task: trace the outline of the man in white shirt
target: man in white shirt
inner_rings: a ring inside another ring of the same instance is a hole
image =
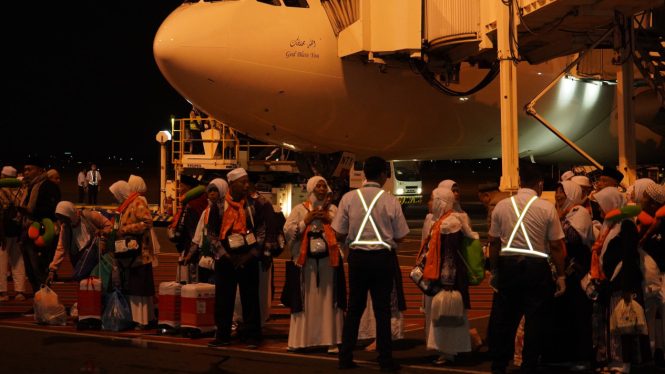
[[[551,318],[549,305],[554,297],[562,295],[565,290],[564,260],[566,256],[563,231],[555,207],[545,199],[537,198],[542,194],[544,178],[543,173],[534,165],[528,164],[520,167],[520,188],[514,197],[500,201],[493,212],[489,235],[491,276],[490,284],[498,294],[494,299],[491,320],[490,350],[492,358],[492,373],[504,373],[512,357],[516,331],[523,315],[525,319],[522,373],[534,373],[547,336],[547,329]],[[556,267],[557,274],[556,287],[548,261],[548,256],[552,259]]]
[[[77,180],[78,189],[79,197],[78,203],[83,205],[84,201],[86,188],[86,175],[85,168],[79,172]]]
[[[338,368],[342,370],[358,367],[353,360],[353,351],[357,341],[360,322],[366,306],[368,291],[371,295],[376,323],[377,349],[382,372],[394,372],[401,368],[392,359],[391,336],[391,295],[394,283],[395,250],[409,231],[398,200],[393,196],[381,190],[387,179],[386,161],[378,157],[370,157],[365,161],[364,170],[366,181],[359,190],[349,192],[343,196],[331,227],[336,231],[338,243],[344,243],[350,248],[348,258],[349,296],[348,309],[342,337]]]
[[[88,184],[89,202],[90,205],[97,204],[97,196],[99,188],[99,182],[102,180],[101,175],[97,169],[95,164],[91,164],[91,170],[87,173],[86,180]]]

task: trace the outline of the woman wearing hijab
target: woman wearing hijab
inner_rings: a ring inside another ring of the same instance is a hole
[[[130,175],[130,178],[128,179],[128,183],[130,187],[130,192],[139,194],[138,198],[142,200],[147,204],[148,204],[145,194],[147,190],[147,187],[142,177],[134,175]],[[161,248],[160,244],[154,231],[154,226],[150,230],[153,247],[153,260],[152,262],[153,268],[158,266],[158,256],[160,252]]]
[[[49,274],[45,283],[48,284],[53,280],[66,254],[68,255],[72,265],[75,268],[83,252],[92,242],[95,236],[100,235],[106,235],[110,234],[112,227],[111,222],[100,213],[95,211],[89,210],[79,211],[72,202],[63,201],[58,204],[55,211],[55,214],[61,224],[60,234],[54,258],[49,267]],[[104,251],[104,241],[100,242],[100,251]]]
[[[191,241],[195,234],[198,223],[202,213],[209,205],[206,193],[203,192],[199,195],[194,197],[188,201],[179,209],[177,214],[174,218],[170,228],[174,234],[173,240],[176,244],[176,248],[180,254],[180,260],[183,260],[187,254],[191,246]],[[186,193],[200,185],[199,180],[193,177],[186,175],[182,175],[180,180],[179,191],[181,201],[184,201]],[[189,267],[181,266],[180,280],[189,282],[190,280],[188,275]]]
[[[57,185],[59,185],[61,181],[60,175],[58,171],[54,169],[52,169],[47,172],[48,177],[51,181]]]
[[[299,284],[293,285],[293,289],[282,291],[291,294],[291,317],[288,344],[288,350],[293,351],[316,346],[327,346],[331,355],[338,352],[337,345],[342,343],[344,312],[346,305],[346,291],[342,255],[333,230],[330,225],[337,209],[334,205],[326,203],[328,192],[328,185],[324,178],[316,176],[309,179],[307,184],[308,200],[293,209],[286,222],[284,230],[291,253],[301,274]]]
[[[552,338],[549,347],[543,352],[543,362],[554,363],[573,362],[575,371],[588,370],[593,357],[592,326],[592,319],[593,305],[580,285],[580,281],[589,271],[591,260],[591,248],[595,240],[592,221],[587,211],[582,205],[584,201],[581,187],[572,181],[563,181],[557,185],[556,196],[556,206],[564,233],[567,255],[564,266],[570,271],[566,278],[566,292],[561,296],[554,299],[553,304],[554,314],[558,316],[554,321]]]
[[[602,228],[592,248],[592,254],[590,274],[592,279],[601,283],[599,299],[594,303],[593,319],[595,356],[598,366],[609,367],[611,372],[629,373],[631,364],[638,364],[652,360],[648,335],[618,335],[609,333],[609,321],[612,313],[619,302],[630,302],[632,298],[644,308],[644,295],[642,287],[643,275],[639,266],[640,256],[637,249],[639,238],[637,228],[632,217],[615,222],[604,221]],[[605,188],[594,195],[603,217],[609,213],[626,205],[626,200],[616,188]],[[619,272],[617,268],[621,261],[622,265]]]
[[[192,258],[199,259],[198,255],[212,258],[212,253],[207,235],[208,229],[208,223],[211,205],[215,205],[219,212],[223,212],[224,208],[222,197],[225,196],[228,190],[228,185],[226,181],[220,178],[211,181],[206,189],[209,205],[202,213],[195,232],[189,252],[184,259],[186,265]],[[203,267],[199,265],[199,281],[211,284],[215,284],[214,269],[214,265],[210,268]]]
[[[637,180],[636,180],[630,193],[629,194],[627,190],[627,196],[630,201],[631,202],[637,205],[641,204],[642,197],[646,189],[651,185],[656,183],[652,179],[648,178],[642,178]]]
[[[426,316],[425,327],[427,349],[436,350],[442,354],[433,364],[442,365],[448,362],[454,362],[455,355],[461,352],[468,352],[472,350],[467,312],[470,307],[466,266],[462,260],[461,251],[464,237],[478,239],[479,235],[471,230],[468,217],[465,213],[457,213],[453,209],[455,199],[453,192],[447,188],[437,188],[432,193],[432,205],[433,224],[427,238],[423,243],[417,261],[424,261],[424,276],[426,280],[439,282],[446,291],[457,291],[461,293],[464,306],[464,324],[458,327],[442,326],[435,326],[431,318],[431,310],[433,297],[424,296],[424,304],[423,308]]]
[[[118,259],[118,265],[124,274],[123,278],[129,280],[123,284],[123,294],[127,296],[131,306],[133,319],[138,325],[138,329],[145,329],[150,324],[155,322],[153,299],[155,293],[153,271],[154,250],[153,241],[150,231],[153,223],[150,210],[146,202],[138,192],[131,192],[131,186],[126,181],[118,181],[109,188],[121,206],[116,211],[114,221],[113,242],[131,237],[136,238],[141,244],[141,254],[133,258]]]
[[[444,180],[437,186],[440,188],[448,189],[452,192],[454,196],[453,211],[459,213],[465,213],[461,208],[460,203],[460,196],[458,184],[452,180]]]

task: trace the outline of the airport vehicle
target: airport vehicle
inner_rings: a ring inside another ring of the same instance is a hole
[[[384,191],[394,194],[398,199],[403,207],[410,205],[419,204],[423,202],[422,191],[422,178],[419,172],[418,163],[415,161],[388,161],[387,170],[387,175],[388,179],[383,187]],[[361,187],[364,180],[363,165],[363,161],[356,161],[350,175],[350,188],[355,189]]]

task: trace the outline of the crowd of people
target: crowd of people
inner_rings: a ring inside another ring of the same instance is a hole
[[[665,211],[665,188],[648,179],[640,179],[623,194],[617,189],[625,176],[613,167],[605,167],[594,189],[587,177],[566,173],[557,185],[554,204],[542,197],[544,176],[533,164],[520,167],[520,189],[513,195],[500,191],[497,183],[480,184],[477,196],[487,209],[489,284],[494,292],[487,334],[493,373],[504,373],[513,358],[524,373],[535,373],[539,364],[568,365],[572,371],[630,372],[631,366],[662,358],[665,336],[665,225],[661,222]],[[332,190],[326,180],[318,175],[307,180],[307,201],[294,207],[286,220],[274,211],[271,202],[257,192],[246,171],[240,167],[202,187],[198,179],[183,174],[178,187],[183,204],[168,231],[180,255],[179,281],[215,284],[215,336],[209,347],[225,346],[241,337],[249,350],[258,348],[263,340],[262,327],[270,315],[272,263],[287,247],[290,254],[281,302],[291,310],[288,351],[300,352],[309,347],[327,347],[330,354],[339,354],[338,369],[355,369],[353,354],[358,339],[373,339],[382,372],[394,372],[401,368],[393,359],[391,341],[404,337],[403,312],[406,306],[397,252],[409,231],[398,198],[381,190],[387,179],[384,159],[370,156],[364,163],[365,182],[361,188],[344,194],[338,206],[332,204]],[[158,261],[159,245],[152,227],[152,217],[145,197],[146,185],[138,175],[109,186],[119,206],[111,221],[95,211],[79,210],[72,202],[60,201],[57,172],[46,172],[40,160],[30,159],[23,170],[24,187],[1,189],[2,221],[0,260],[0,300],[8,300],[5,270],[10,262],[18,300],[24,299],[26,273],[34,292],[54,280],[65,255],[75,267],[83,250],[97,241],[104,256],[110,255],[120,274],[103,279],[106,292],[119,287],[127,297],[138,329],[155,326],[153,265]],[[422,268],[423,279],[438,290],[423,296],[421,310],[425,315],[424,339],[428,350],[436,351],[435,365],[453,365],[458,354],[472,351],[469,321],[471,268],[462,254],[466,245],[479,239],[460,203],[459,184],[447,178],[432,191],[416,265]],[[637,303],[644,311],[649,334],[616,333],[611,326],[614,310],[621,304]],[[39,247],[24,234],[32,222],[40,222],[46,217],[56,222],[58,239],[48,247]],[[458,295],[461,317],[445,322],[440,316],[441,291]],[[4,167],[2,178],[17,177],[16,169]],[[88,188],[102,179],[93,168]],[[637,204],[642,209],[626,209]]]

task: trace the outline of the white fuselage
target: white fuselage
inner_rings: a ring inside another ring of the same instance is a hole
[[[382,73],[376,64],[364,64],[356,59],[337,58],[337,41],[320,1],[309,0],[310,9],[270,5],[251,0],[183,4],[166,19],[155,37],[154,51],[157,64],[166,78],[180,94],[218,120],[254,138],[301,151],[327,153],[339,151],[353,152],[360,160],[373,154],[389,159],[431,159],[488,158],[501,156],[500,135],[499,88],[498,77],[486,88],[464,100],[444,95],[431,88],[422,77],[408,69],[388,66],[387,73]],[[564,134],[600,162],[617,164],[618,152],[615,115],[615,86],[583,82],[564,79],[540,100],[535,109]],[[540,124],[522,112],[519,118],[519,148],[523,155],[530,154],[542,161],[580,163],[585,161]],[[518,68],[518,103],[525,104],[545,87],[565,66],[563,58],[536,66],[521,63]],[[638,163],[650,163],[664,147],[660,137],[638,123]],[[451,88],[461,91],[471,88],[488,73],[463,63],[459,84]]]

